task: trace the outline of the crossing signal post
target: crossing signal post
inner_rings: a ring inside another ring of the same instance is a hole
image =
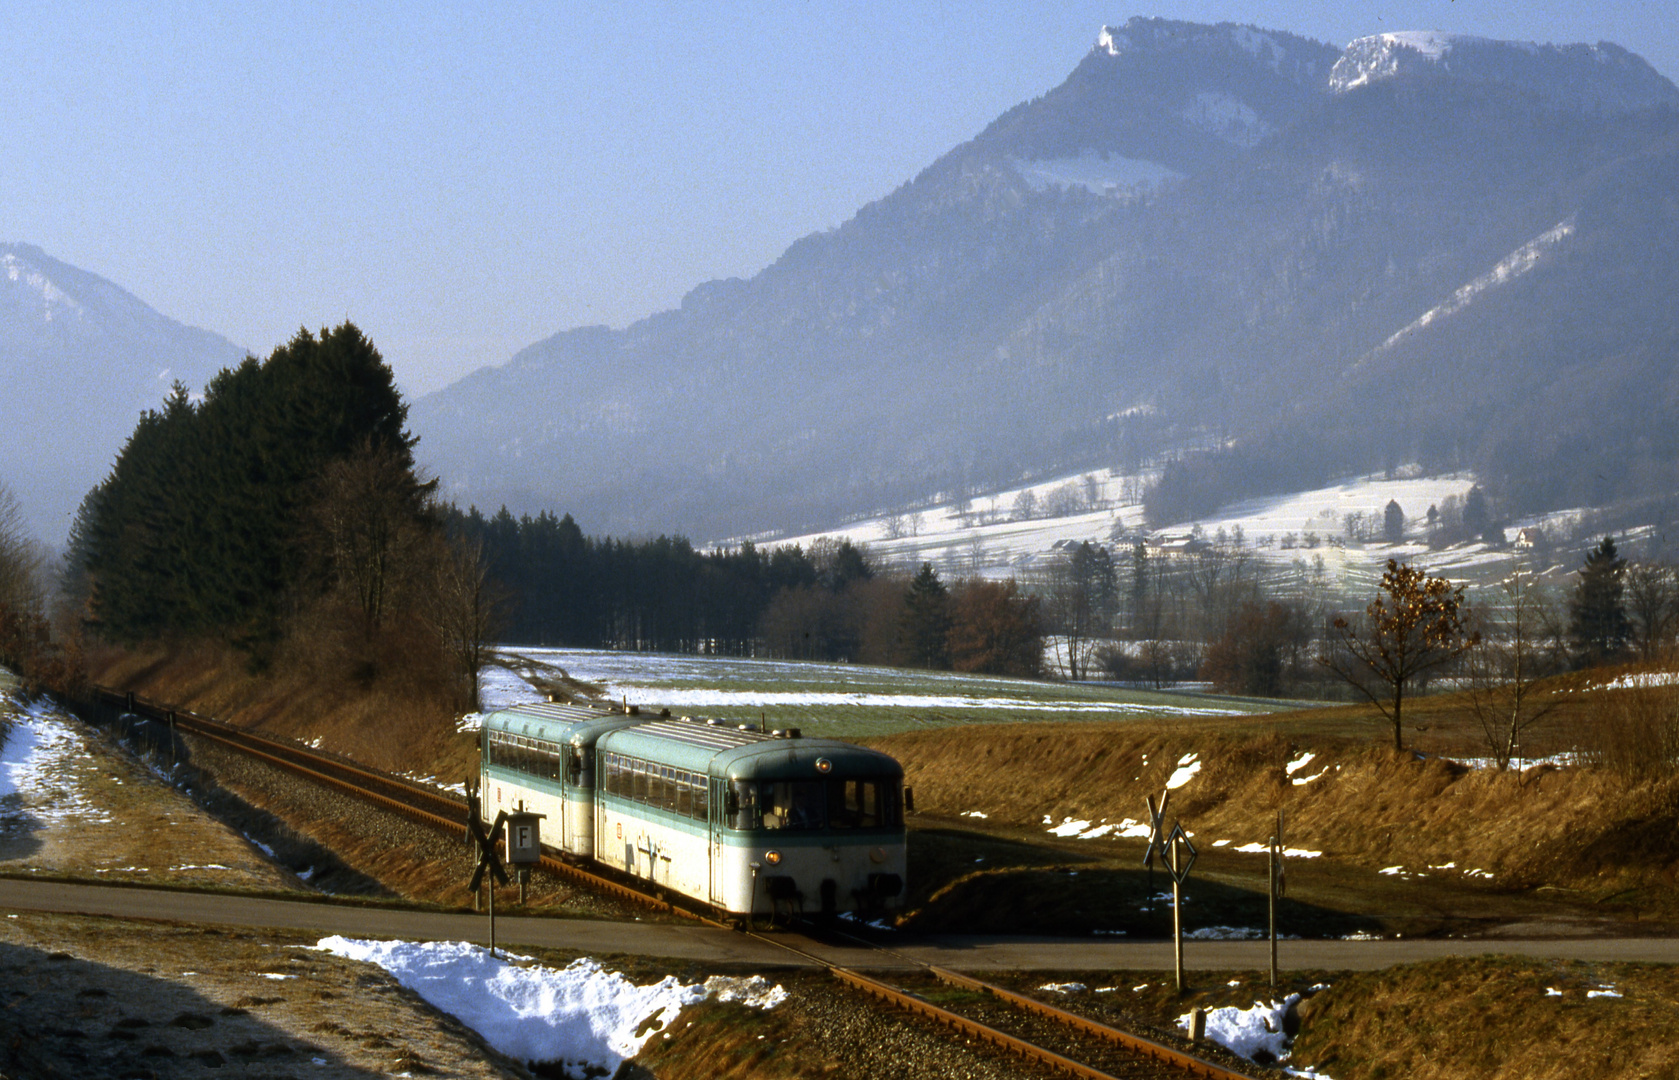
[[[469,890],[473,892],[476,906],[480,888],[487,872],[491,876],[492,882],[489,889],[488,909],[489,919],[489,945],[491,956],[495,956],[495,936],[494,883],[498,882],[504,886],[509,883],[509,878],[497,853],[497,848],[501,841],[508,818],[506,811],[499,811],[490,831],[486,833],[479,817],[475,814],[469,818],[468,827],[477,846],[479,861],[469,884]]]
[[[1177,989],[1180,994],[1185,990],[1183,959],[1183,939],[1181,911],[1181,886],[1187,879],[1196,860],[1197,852],[1180,822],[1175,822],[1173,830],[1166,840],[1166,863],[1173,879],[1174,954]]]
[[[1150,826],[1150,836],[1144,860],[1148,872],[1147,889],[1147,909],[1151,917],[1154,907],[1154,865],[1157,854],[1164,860],[1166,853],[1165,848],[1166,834],[1163,824],[1170,793],[1169,789],[1162,791],[1158,805],[1152,796],[1146,796]]]

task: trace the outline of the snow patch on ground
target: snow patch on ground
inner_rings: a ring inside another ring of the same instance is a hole
[[[1012,159],[1012,165],[1023,181],[1037,193],[1053,188],[1059,190],[1081,187],[1096,195],[1131,196],[1147,194],[1174,181],[1183,179],[1183,174],[1154,161],[1101,153],[1088,148],[1081,156],[1034,160]]]
[[[82,736],[71,726],[71,719],[49,700],[42,699],[21,706],[0,749],[0,810],[0,817],[25,813],[44,824],[72,820],[103,823],[113,821],[111,815],[86,798],[72,772],[85,755]]]
[[[1253,940],[1267,937],[1266,931],[1249,927],[1211,926],[1185,932],[1183,936],[1187,939],[1198,940]]]
[[[713,997],[764,1010],[785,1001],[787,992],[757,976],[746,978],[713,977],[702,984],[683,985],[673,975],[648,986],[636,986],[620,974],[603,969],[594,959],[582,958],[563,969],[513,963],[530,958],[492,955],[481,947],[461,942],[368,941],[334,936],[321,939],[316,949],[377,965],[433,1005],[480,1033],[494,1049],[527,1063],[562,1062],[583,1071],[598,1069],[608,1076],[639,1050],[645,1039],[663,1030],[684,1007]]]
[[[1225,1007],[1208,1010],[1205,1016],[1205,1032],[1207,1037],[1248,1060],[1254,1060],[1257,1054],[1264,1052],[1274,1060],[1286,1060],[1289,1040],[1283,1029],[1283,1020],[1287,1013],[1300,999],[1300,995],[1294,993],[1282,1002],[1256,1003],[1250,1008]],[[1186,1013],[1178,1018],[1177,1025],[1188,1032],[1191,1014]]]
[[[1201,769],[1202,765],[1196,753],[1188,753],[1179,759],[1178,766],[1165,785],[1168,790],[1184,787]]]
[[[1092,823],[1087,820],[1076,820],[1068,816],[1062,823],[1049,829],[1048,832],[1059,837],[1068,837],[1077,836],[1092,828]]]

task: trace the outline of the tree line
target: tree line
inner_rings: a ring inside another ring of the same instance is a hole
[[[325,676],[369,685],[385,676],[436,682],[460,697],[475,693],[473,652],[488,626],[487,583],[474,553],[449,540],[433,498],[435,483],[417,474],[412,453],[416,438],[405,428],[407,408],[381,355],[361,331],[349,322],[314,334],[304,329],[262,361],[253,357],[216,375],[199,398],[178,382],[161,407],[143,414],[107,477],[85,497],[70,532],[65,584],[85,630],[123,646],[156,640],[219,640],[243,652],[252,668],[262,670],[278,657],[318,666]]]
[[[1038,675],[1045,629],[1038,602],[1012,581],[959,580],[948,586],[927,563],[913,574],[876,565],[865,549],[848,541],[820,540],[807,547],[786,544],[767,550],[749,542],[702,552],[684,538],[664,536],[642,541],[587,537],[570,515],[512,515],[505,507],[490,518],[473,508],[446,512],[446,529],[466,543],[482,548],[488,575],[505,586],[506,606],[500,633],[505,640],[533,644],[890,664],[1003,674]]]

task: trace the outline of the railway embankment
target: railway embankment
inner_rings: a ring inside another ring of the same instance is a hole
[[[1167,824],[1181,819],[1205,858],[1260,850],[1284,812],[1285,841],[1300,876],[1327,875],[1331,866],[1402,885],[1421,883],[1478,893],[1571,899],[1576,909],[1662,922],[1679,921],[1679,778],[1630,779],[1608,769],[1545,764],[1523,770],[1500,770],[1441,756],[1426,756],[1352,739],[1285,737],[1275,733],[1090,723],[1058,725],[1001,725],[901,734],[868,741],[900,759],[924,820],[937,817],[949,833],[966,830],[1038,845],[1053,843],[1070,863],[1142,853],[1150,798],[1170,791]],[[993,852],[966,871],[969,887],[1007,892]],[[1258,871],[1265,856],[1252,853]]]

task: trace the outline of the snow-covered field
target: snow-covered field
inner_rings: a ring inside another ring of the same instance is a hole
[[[1027,721],[1053,719],[1132,720],[1178,716],[1238,715],[1275,710],[1275,703],[1234,701],[1228,698],[1131,690],[1112,686],[1062,683],[839,664],[615,652],[583,649],[539,649],[509,647],[502,650],[524,662],[555,666],[571,677],[599,688],[607,699],[654,708],[670,708],[676,715],[704,715],[781,727],[796,726],[813,735],[867,735],[914,728],[989,721]],[[525,694],[499,673],[484,706],[542,699],[538,693]]]
[[[973,498],[965,506],[948,500],[927,507],[857,520],[824,532],[754,539],[771,547],[845,539],[865,545],[876,561],[909,569],[929,561],[946,577],[973,576],[998,579],[1031,575],[1067,546],[1087,541],[1126,546],[1144,537],[1167,544],[1180,543],[1197,530],[1207,540],[1240,538],[1251,557],[1276,569],[1299,564],[1315,572],[1318,562],[1327,585],[1360,592],[1375,584],[1390,557],[1457,580],[1497,577],[1516,565],[1515,552],[1474,543],[1434,552],[1427,548],[1426,512],[1453,497],[1461,501],[1476,481],[1469,472],[1426,477],[1398,469],[1395,475],[1367,475],[1313,490],[1246,500],[1228,505],[1200,521],[1149,531],[1145,525],[1139,494],[1154,474],[1127,475],[1104,469],[1068,475]],[[1408,519],[1403,543],[1351,541],[1346,533],[1349,514],[1379,523],[1389,501],[1397,502]],[[1509,523],[1508,535],[1527,525],[1567,526],[1578,514],[1577,510]],[[1033,517],[1020,514],[1023,502],[1037,508]]]
[[[569,1075],[610,1076],[650,1038],[664,1032],[684,1007],[711,999],[767,1010],[786,1000],[786,991],[758,976],[737,978],[718,976],[687,986],[673,976],[641,987],[587,957],[562,968],[550,968],[513,954],[492,955],[485,948],[461,942],[372,941],[333,936],[322,939],[316,949],[383,967],[403,986],[479,1033],[494,1049],[529,1064],[561,1064]]]

